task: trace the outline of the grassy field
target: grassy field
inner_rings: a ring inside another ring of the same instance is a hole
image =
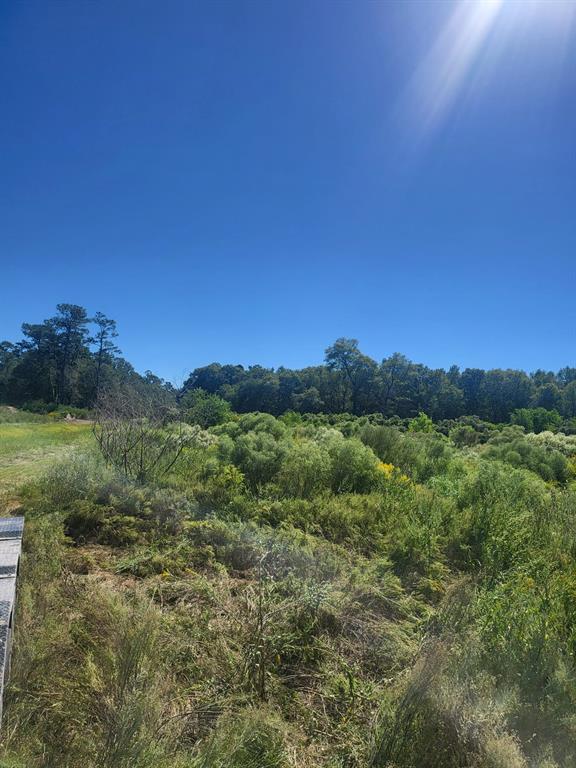
[[[54,458],[64,452],[68,447],[90,441],[90,425],[61,422],[55,423],[8,423],[0,424],[0,491],[8,492],[42,472]]]

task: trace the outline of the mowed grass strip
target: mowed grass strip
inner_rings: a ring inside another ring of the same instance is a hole
[[[91,426],[88,424],[58,423],[16,423],[0,424],[0,486],[12,486],[24,482],[46,468],[51,461],[68,447],[88,442],[91,438]]]

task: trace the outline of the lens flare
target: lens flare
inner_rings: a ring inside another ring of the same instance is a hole
[[[445,121],[464,90],[472,85],[476,67],[481,57],[483,63],[494,52],[494,58],[520,38],[531,36],[532,51],[545,46],[552,49],[556,57],[560,59],[576,18],[576,0],[458,0],[442,29],[418,65],[401,101],[400,110],[404,126],[413,138],[422,140],[434,134]]]

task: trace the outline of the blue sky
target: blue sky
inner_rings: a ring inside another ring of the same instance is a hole
[[[484,32],[472,55],[463,49],[456,2],[405,0],[384,2],[284,1],[52,2],[0,0],[0,338],[17,339],[21,322],[49,317],[58,301],[78,303],[117,319],[122,350],[139,370],[150,369],[179,383],[193,367],[214,361],[300,366],[321,362],[324,348],[340,335],[358,338],[363,351],[379,359],[397,350],[432,366],[556,368],[575,363],[576,165],[576,35],[546,9],[565,0],[537,0],[530,19],[507,6]],[[449,31],[467,63],[432,129],[416,101],[424,88],[432,100],[442,91],[451,54]]]

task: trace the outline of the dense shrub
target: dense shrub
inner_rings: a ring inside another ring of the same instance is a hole
[[[88,451],[64,454],[20,494],[28,522],[13,682],[8,697],[0,762],[35,768],[65,765],[69,768],[206,768],[216,766],[437,768],[567,768],[576,762],[573,733],[576,567],[576,492],[572,483],[576,442],[572,436],[547,431],[526,434],[520,425],[493,426],[472,418],[452,420],[433,432],[409,430],[407,421],[392,423],[381,416],[318,415],[276,418],[268,414],[247,414],[210,428],[205,441],[186,447],[178,464],[149,483],[133,483]]]
[[[521,436],[507,440],[501,437],[496,441],[490,441],[486,453],[487,458],[498,460],[509,464],[516,468],[524,467],[541,476],[544,480],[565,483],[570,477],[570,468],[564,454],[557,450],[551,445]]]
[[[530,408],[516,409],[512,414],[510,419],[511,423],[524,427],[526,432],[539,433],[545,431],[556,431],[560,426],[562,422],[562,416],[555,410],[548,410],[539,406],[538,408]]]
[[[299,440],[291,448],[282,462],[277,479],[279,485],[284,495],[299,498],[308,498],[328,488],[332,479],[332,462],[329,450],[311,440]]]
[[[181,399],[179,404],[185,415],[185,420],[191,424],[197,424],[203,428],[215,426],[224,423],[232,418],[232,411],[229,403],[225,400],[215,394],[209,393],[201,389],[194,389],[187,392]]]

